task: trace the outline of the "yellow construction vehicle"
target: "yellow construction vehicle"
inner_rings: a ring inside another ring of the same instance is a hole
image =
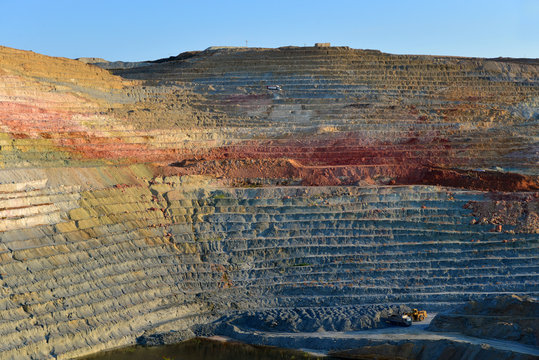
[[[414,309],[410,312],[406,314],[415,322],[424,320],[427,316],[427,312],[424,310],[419,311],[416,309]]]

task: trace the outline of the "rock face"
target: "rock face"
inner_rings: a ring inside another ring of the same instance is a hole
[[[430,311],[493,294],[539,295],[537,136],[539,116],[539,66],[534,62],[386,54],[345,48],[211,49],[153,62],[113,65],[113,73],[90,64],[0,47],[0,346],[1,358],[69,358],[135,342],[143,334],[175,331],[188,337],[192,328],[238,312],[283,316],[302,313],[337,314],[347,307],[384,304],[421,306]],[[316,327],[321,324],[306,317],[303,323]],[[280,84],[282,91],[266,89]]]
[[[491,359],[508,360],[532,360],[537,358],[535,356],[515,353],[511,351],[494,349],[487,345],[473,345],[444,340],[431,341],[423,340],[424,341],[405,342],[407,341],[386,343],[380,342],[371,342],[360,348],[351,350],[331,352],[331,355],[343,360],[364,359],[395,360],[432,360],[436,359],[453,360],[487,360]]]
[[[534,346],[539,345],[539,302],[533,298],[514,296],[499,296],[480,301],[472,301],[454,309],[437,315],[430,324],[429,331],[446,331],[459,332],[467,335],[484,338],[494,338],[515,341]]]
[[[270,332],[294,332],[353,331],[388,327],[387,319],[392,313],[401,314],[411,310],[406,306],[395,306],[371,305],[369,306],[343,306],[339,307],[311,308],[307,307],[282,309],[283,308],[253,311],[237,312],[219,319],[212,324],[195,329],[199,335],[209,335],[220,334],[235,338],[237,334],[236,328]]]
[[[329,353],[341,359],[407,359],[411,360],[430,359],[522,359],[536,359],[538,352],[537,343],[539,331],[539,304],[534,298],[526,297],[501,295],[478,301],[472,301],[436,315],[427,329],[436,333],[450,333],[454,339],[438,339],[390,340],[367,340],[359,341],[352,345],[353,350],[335,351]],[[515,341],[536,347],[523,347]],[[493,342],[485,339],[498,339],[506,341]],[[484,342],[493,343],[500,347],[496,348]],[[462,334],[474,337],[468,338],[460,336]]]

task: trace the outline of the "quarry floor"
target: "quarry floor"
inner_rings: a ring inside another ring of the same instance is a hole
[[[478,338],[450,332],[433,332],[426,330],[436,313],[431,313],[425,321],[413,323],[410,327],[393,326],[388,328],[347,332],[324,331],[320,332],[272,332],[254,331],[253,335],[259,338],[265,344],[286,347],[285,344],[318,344],[321,348],[301,347],[300,350],[316,355],[327,355],[327,351],[323,350],[324,345],[328,345],[328,341],[333,343],[346,342],[350,340],[397,341],[408,340],[412,341],[429,340],[447,340],[478,345],[485,344],[495,349],[510,351],[539,357],[539,348],[525,345],[511,341]],[[210,339],[224,341],[237,339],[215,336]]]

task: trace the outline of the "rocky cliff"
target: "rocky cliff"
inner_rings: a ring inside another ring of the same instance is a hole
[[[69,358],[131,343],[144,332],[182,331],[233,312],[251,311],[329,313],[351,306],[388,304],[422,306],[432,310],[493,294],[539,295],[538,176],[539,66],[535,61],[396,55],[344,48],[215,49],[141,64],[114,64],[110,71],[88,63],[0,47],[0,346],[1,358]],[[268,90],[269,85],[281,85],[282,91]]]
[[[486,299],[482,302],[473,301],[438,314],[428,327],[432,331],[443,331],[458,332],[477,337],[487,337],[520,342],[524,344],[535,346],[539,345],[539,302],[533,298],[513,296],[499,296]]]

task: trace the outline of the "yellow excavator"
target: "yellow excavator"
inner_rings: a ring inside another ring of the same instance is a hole
[[[424,310],[417,311],[419,310],[417,309],[413,309],[412,311],[406,314],[407,315],[415,322],[419,321],[423,321],[427,316],[427,312]]]

